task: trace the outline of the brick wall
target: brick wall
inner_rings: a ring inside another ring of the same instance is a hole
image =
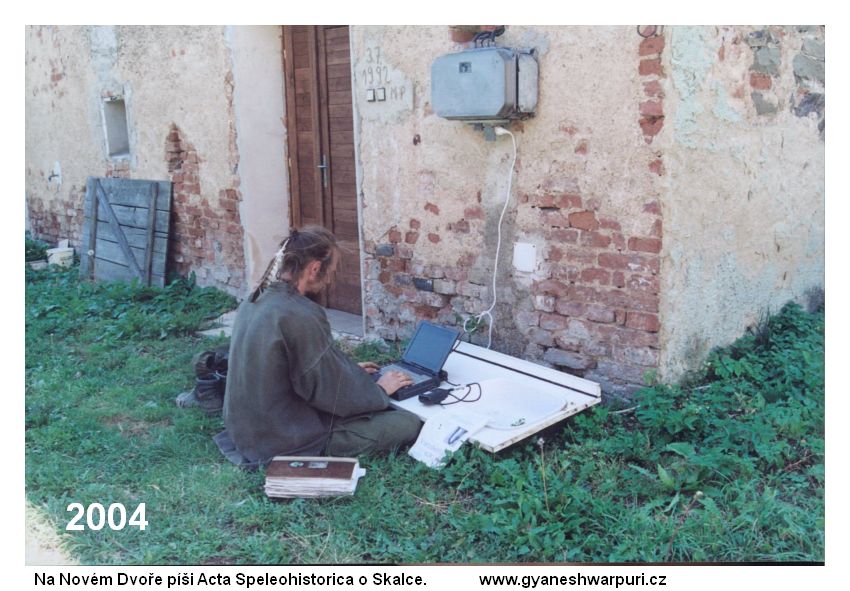
[[[79,188],[73,186],[66,197],[55,197],[48,201],[35,196],[27,196],[28,217],[33,237],[45,241],[54,246],[60,239],[69,239],[72,245],[78,248],[82,237],[82,223],[84,216],[85,187]]]
[[[633,196],[633,204],[625,208],[597,195],[582,195],[579,179],[559,176],[556,168],[549,178],[535,179],[533,190],[515,188],[505,221],[497,287],[499,303],[494,310],[493,348],[599,382],[608,394],[629,395],[644,382],[644,374],[659,367],[659,305],[662,216],[659,191]],[[441,202],[426,201],[415,214],[380,237],[365,240],[364,278],[367,332],[388,339],[406,338],[420,318],[460,327],[464,319],[490,307],[497,221],[500,208],[484,208],[480,192],[472,197],[452,197],[469,201],[461,216],[445,214],[442,210],[458,210]],[[646,173],[655,187],[665,173],[661,150],[651,146],[664,124],[661,54],[665,38],[657,36],[635,42],[635,68],[642,81],[642,95],[635,103],[635,128],[646,143],[636,151],[647,163]],[[593,153],[593,133],[567,124],[560,129],[570,150],[570,162],[578,166],[589,158],[606,158],[606,154]],[[530,276],[515,272],[511,264],[513,243],[519,241],[538,244],[538,271]],[[442,246],[463,244],[437,265],[425,258],[433,245]],[[486,328],[473,335],[473,343],[486,344]],[[521,183],[523,165],[520,157],[516,169]],[[523,125],[516,124],[513,129],[521,134]]]
[[[520,195],[518,208],[526,209],[537,222],[521,230],[528,240],[534,235],[544,238],[546,246],[541,267],[549,277],[533,281],[529,290],[515,284],[499,294],[502,305],[496,307],[495,346],[503,350],[509,348],[510,333],[518,333],[524,344],[522,356],[604,383],[608,392],[629,394],[643,379],[644,372],[658,367],[659,293],[661,218],[658,201],[645,203],[639,225],[646,231],[632,236],[624,233],[620,222],[607,215],[599,200],[586,202],[576,191],[561,194],[541,193]],[[422,238],[419,219],[410,219],[409,228],[390,229],[385,243],[366,242],[365,271],[367,331],[392,340],[406,336],[419,318],[460,325],[460,319],[486,310],[491,301],[490,276],[480,271],[493,264],[479,265],[477,252],[458,253],[457,258],[440,265],[418,263],[413,246]],[[443,223],[444,233],[482,232],[485,219],[480,207],[472,206],[461,220]],[[438,206],[428,203],[423,209],[423,216],[436,215]],[[428,232],[427,241],[440,242],[440,233]],[[483,333],[473,340],[483,344]],[[499,276],[506,275],[504,262]]]
[[[179,127],[172,124],[166,140],[166,158],[173,187],[172,216],[169,259],[175,271],[183,275],[194,272],[201,284],[214,285],[224,290],[236,293],[241,288],[244,278],[243,231],[239,215],[239,204],[241,196],[238,177],[234,175],[231,188],[219,189],[217,201],[210,202],[210,198],[201,192],[201,181],[199,175],[199,157],[192,143],[186,141]]]
[[[216,201],[202,193],[199,173],[199,156],[192,143],[186,141],[179,127],[172,123],[166,139],[165,154],[170,179],[173,183],[171,236],[169,245],[168,270],[186,276],[193,271],[201,285],[213,285],[232,293],[239,293],[244,281],[243,231],[239,214],[240,193],[238,176],[234,174],[229,188],[219,189]],[[28,213],[33,236],[53,244],[64,238],[70,239],[72,245],[79,251],[84,219],[85,187],[72,187],[65,199],[55,197],[48,201],[34,197],[27,198]],[[130,160],[122,159],[107,162],[104,173],[105,177],[132,178]],[[230,151],[235,155],[235,130]]]

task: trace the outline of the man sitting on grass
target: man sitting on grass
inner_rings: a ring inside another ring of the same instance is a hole
[[[258,287],[239,307],[232,332],[223,412],[227,431],[238,452],[251,463],[265,463],[276,455],[312,455],[355,456],[362,453],[387,451],[416,440],[422,422],[411,413],[390,407],[388,395],[411,383],[410,377],[400,372],[389,372],[375,382],[370,374],[378,369],[374,363],[355,363],[335,346],[324,308],[313,301],[332,281],[341,256],[334,235],[322,227],[308,227],[299,231],[293,229],[270,263]]]

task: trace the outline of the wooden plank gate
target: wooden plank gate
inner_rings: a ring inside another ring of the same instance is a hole
[[[88,177],[87,182],[80,274],[86,279],[126,281],[134,279],[145,285],[164,286],[168,240],[169,236],[172,183],[168,181],[157,181]]]

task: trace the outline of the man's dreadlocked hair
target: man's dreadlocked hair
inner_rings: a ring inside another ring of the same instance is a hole
[[[320,276],[324,276],[332,262],[334,254],[339,248],[333,234],[325,228],[320,226],[309,226],[299,230],[291,228],[289,237],[282,241],[275,255],[269,264],[257,287],[251,295],[250,301],[254,302],[265,289],[272,283],[281,280],[281,276],[288,273],[293,283],[297,281],[307,264],[314,260],[321,260]]]

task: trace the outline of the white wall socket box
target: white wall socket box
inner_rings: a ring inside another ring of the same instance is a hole
[[[518,271],[530,273],[536,271],[537,259],[537,248],[535,244],[518,242],[514,245],[513,262],[513,266]]]

